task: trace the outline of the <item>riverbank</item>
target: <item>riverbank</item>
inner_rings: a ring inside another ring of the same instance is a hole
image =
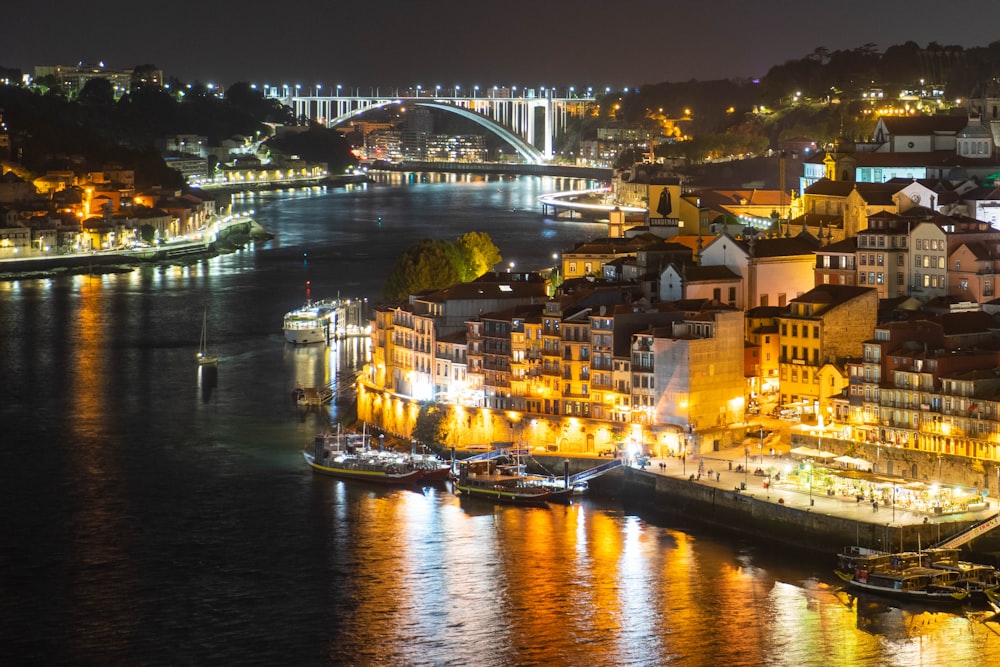
[[[261,225],[252,219],[248,218],[221,226],[214,239],[203,238],[195,240],[175,242],[154,247],[61,254],[38,254],[28,257],[6,258],[0,259],[0,280],[12,280],[53,277],[61,275],[125,273],[133,270],[139,266],[151,264],[187,264],[237,250],[250,242],[267,240],[273,237]]]

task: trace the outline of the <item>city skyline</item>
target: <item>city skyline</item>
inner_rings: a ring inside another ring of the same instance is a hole
[[[996,40],[992,19],[1000,19],[1000,6],[989,0],[960,0],[947,6],[925,0],[870,2],[851,0],[804,5],[786,0],[768,1],[766,13],[759,5],[731,0],[716,1],[707,14],[700,5],[630,0],[614,4],[585,0],[532,3],[513,0],[499,7],[447,0],[420,3],[385,0],[373,8],[354,4],[299,3],[294,11],[276,11],[273,4],[251,0],[240,5],[240,11],[183,0],[170,4],[170,10],[112,0],[97,13],[89,6],[54,0],[44,18],[23,1],[7,9],[11,26],[25,26],[9,33],[0,65],[32,73],[34,65],[96,63],[123,69],[150,63],[183,81],[323,84],[329,86],[479,85],[636,87],[660,82],[762,77],[772,66],[808,55],[816,49],[851,50],[872,42],[879,50],[909,41],[975,48]]]

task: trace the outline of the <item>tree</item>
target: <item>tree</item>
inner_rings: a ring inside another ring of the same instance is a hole
[[[82,105],[99,108],[111,108],[114,104],[114,89],[111,83],[107,79],[96,77],[88,80],[80,91],[78,95],[77,99]]]
[[[460,282],[460,254],[456,244],[447,241],[431,239],[423,239],[406,249],[387,276],[384,293],[387,299],[395,301],[406,299],[409,295],[428,290],[441,289]]]
[[[466,281],[474,280],[490,270],[503,260],[497,247],[487,233],[479,232],[470,232],[457,239],[456,243],[460,249],[463,262],[461,267],[462,271],[461,280]]]
[[[446,410],[432,403],[422,403],[411,436],[420,443],[432,446],[441,445],[447,441],[449,434],[447,427],[448,417]]]

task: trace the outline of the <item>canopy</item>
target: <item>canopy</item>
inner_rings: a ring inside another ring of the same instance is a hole
[[[851,466],[857,469],[862,470],[870,471],[872,467],[871,463],[863,459],[846,456],[840,456],[833,459],[833,460],[846,466]]]
[[[804,458],[812,458],[827,459],[836,457],[836,454],[809,447],[800,446],[790,450],[791,455]]]

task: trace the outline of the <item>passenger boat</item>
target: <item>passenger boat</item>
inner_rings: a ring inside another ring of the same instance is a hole
[[[861,571],[870,572],[895,572],[904,571],[914,568],[927,568],[949,572],[948,578],[953,580],[951,585],[977,595],[983,595],[988,590],[1000,587],[1000,573],[992,566],[960,560],[958,548],[930,548],[912,552],[887,552],[861,547],[848,547],[838,555],[840,571],[847,573]]]
[[[450,478],[452,471],[452,464],[438,456],[434,454],[411,454],[408,458],[411,465],[415,468],[422,471],[421,481],[426,482],[442,482],[446,481]]]
[[[406,457],[395,452],[374,451],[369,448],[366,435],[351,435],[329,434],[318,434],[314,440],[312,452],[303,452],[304,459],[314,472],[340,478],[355,479],[388,484],[415,484],[423,478],[424,471],[413,466]]]
[[[871,570],[857,569],[852,573],[836,570],[837,577],[856,589],[900,599],[941,604],[957,604],[966,600],[970,594],[968,590],[956,586],[958,578],[956,573],[935,568],[912,567],[900,570]]]
[[[336,311],[336,303],[332,301],[321,301],[317,302],[307,301],[304,306],[286,313],[283,319],[283,329],[286,342],[298,345],[327,342],[330,338]]]
[[[516,467],[498,465],[494,459],[472,461],[458,461],[458,475],[453,484],[456,492],[469,497],[480,498],[499,503],[527,505],[542,505],[555,498],[556,492],[520,473]]]

